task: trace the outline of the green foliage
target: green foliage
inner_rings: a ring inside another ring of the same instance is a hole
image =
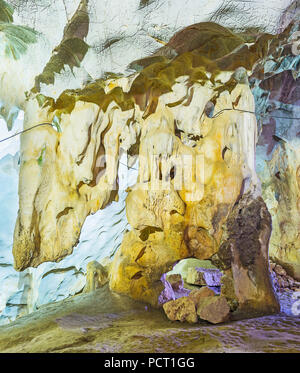
[[[9,23],[13,22],[13,13],[14,11],[12,7],[3,0],[0,0],[0,22]]]
[[[0,49],[5,56],[10,57],[16,60],[20,58],[20,56],[26,52],[29,44],[35,43],[37,40],[37,32],[30,28],[25,26],[12,25],[13,19],[13,15],[14,11],[12,7],[3,0],[0,0]]]
[[[29,27],[23,26],[14,25],[10,23],[6,23],[0,22],[0,47],[4,52],[5,56],[10,57],[16,60],[20,58],[28,49],[28,45],[36,42],[38,33]]]

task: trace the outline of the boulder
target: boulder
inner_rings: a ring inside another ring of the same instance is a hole
[[[228,320],[230,312],[230,308],[224,296],[219,296],[211,297],[212,296],[200,299],[197,308],[197,313],[200,318],[214,324],[222,323]]]
[[[163,308],[167,317],[171,320],[174,321],[178,320],[178,321],[182,322],[186,321],[190,323],[196,323],[197,321],[197,317],[196,308],[194,302],[191,298],[187,297],[181,297],[181,298],[174,300],[168,302],[163,305]]]
[[[176,299],[176,297],[173,289],[170,283],[166,279],[166,274],[163,274],[161,278],[161,282],[163,283],[164,287],[164,288],[160,295],[159,296],[158,300],[158,304],[165,304],[165,303]]]
[[[215,286],[220,286],[220,282],[222,275],[222,273],[217,269],[213,269],[201,268],[195,267],[197,268],[189,268],[187,278],[187,283],[195,285],[203,285],[212,286],[217,287]]]
[[[184,288],[184,282],[180,274],[172,274],[166,276],[166,280],[169,284],[170,287],[171,285],[172,290],[174,293],[174,299],[176,299],[180,298],[184,296],[188,296],[191,290]]]
[[[183,284],[183,280],[180,274],[171,274],[166,276],[166,280],[169,282],[172,287],[174,291],[177,291],[183,288],[184,282]]]
[[[173,268],[172,271],[168,272],[168,275],[175,274],[180,274],[183,280],[186,282],[188,272],[190,268],[196,268],[194,267],[213,269],[217,269],[217,267],[212,264],[210,260],[202,260],[195,258],[188,258],[180,260]]]
[[[218,260],[213,262],[225,271],[227,275],[231,277],[234,285],[234,291],[238,304],[238,308],[235,313],[235,317],[242,318],[277,313],[281,310],[278,299],[274,292],[273,285],[270,276],[268,257],[269,240],[272,229],[272,221],[271,216],[264,201],[260,196],[256,197],[253,191],[249,191],[240,198],[230,213],[224,226],[224,239],[216,256]]]
[[[189,298],[192,299],[196,307],[198,306],[199,300],[203,298],[215,296],[215,292],[211,289],[207,287],[201,287],[199,290],[197,289],[191,291],[189,295]]]

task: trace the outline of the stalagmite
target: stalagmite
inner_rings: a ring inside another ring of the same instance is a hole
[[[184,120],[190,119],[188,131],[192,128],[199,128],[199,134],[192,133],[193,137],[198,135],[192,146],[184,143],[184,136],[179,138],[175,133],[174,122],[183,130],[187,130],[175,113],[182,112],[177,107],[169,109],[167,99],[172,95],[166,95],[159,98],[157,111],[146,119],[143,125],[140,147],[140,156],[144,162],[139,168],[139,183],[132,187],[127,198],[127,208],[128,220],[134,229],[125,235],[121,248],[117,253],[112,265],[110,285],[112,290],[127,294],[136,299],[140,299],[156,305],[162,288],[160,280],[161,274],[171,269],[174,262],[187,257],[195,257],[201,259],[212,259],[227,240],[223,227],[237,208],[236,205],[244,201],[246,211],[259,198],[260,188],[254,166],[257,131],[255,115],[248,113],[254,111],[254,101],[248,85],[237,83],[231,94],[225,92],[216,100],[215,111],[237,108],[241,111],[227,110],[215,118],[209,119],[199,110],[198,115],[188,115],[188,107],[193,114],[194,106],[205,108],[204,96],[208,102],[212,95],[212,91],[197,90],[197,83],[193,94],[199,99],[189,103]],[[267,250],[271,228],[271,220],[267,219],[254,228],[258,230],[257,247],[252,250],[249,242],[249,259],[251,263],[255,262],[259,269],[254,273],[242,263],[229,259],[227,270],[232,270],[233,279],[236,285],[237,298],[243,308],[247,303],[249,314],[257,309],[263,313],[278,311],[278,305],[269,278],[267,263],[268,259]],[[173,165],[172,156],[177,159],[187,157],[190,163],[175,168],[175,174],[181,172],[182,187],[176,191],[176,179],[171,177],[170,170]],[[244,272],[253,278],[239,286],[239,274]],[[158,159],[152,164],[154,156],[158,157],[161,154],[165,156],[168,167],[163,168]],[[170,185],[168,196],[161,197],[167,179]],[[270,300],[265,304],[259,303],[258,294]],[[196,155],[201,155],[200,165],[195,163]],[[151,187],[154,182],[161,187],[152,191]],[[241,223],[247,225],[247,212]],[[265,287],[261,278],[267,279],[269,285]],[[203,171],[196,175],[198,166]],[[193,180],[196,186],[198,190],[193,189]],[[238,293],[241,285],[243,294]],[[224,147],[228,149],[224,155]],[[257,299],[257,304],[252,305]]]

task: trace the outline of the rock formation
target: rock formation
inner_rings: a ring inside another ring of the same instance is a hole
[[[163,288],[160,277],[180,259],[191,257],[200,259],[221,258],[221,269],[231,270],[239,303],[267,313],[279,310],[268,277],[268,244],[271,231],[271,221],[260,195],[260,187],[255,170],[255,147],[257,136],[254,99],[248,84],[247,70],[241,67],[232,71],[231,65],[223,72],[211,73],[213,62],[206,63],[199,51],[195,49],[182,54],[171,61],[157,62],[147,67],[132,80],[121,79],[111,82],[93,83],[81,90],[63,92],[56,101],[45,96],[41,107],[38,99],[40,95],[33,94],[26,104],[25,129],[39,123],[50,122],[59,117],[60,132],[46,126],[21,136],[20,209],[16,225],[14,243],[15,268],[19,270],[48,261],[57,261],[69,254],[76,243],[86,216],[109,204],[116,197],[118,188],[117,173],[120,150],[129,151],[138,143],[139,167],[138,183],[130,188],[126,202],[127,218],[133,229],[124,236],[123,242],[114,259],[110,273],[110,286],[112,290],[155,305]],[[214,117],[206,116],[205,109],[213,101]],[[270,301],[261,304],[258,295]],[[247,234],[253,235],[253,240],[247,241]],[[245,231],[236,232],[245,226]],[[206,58],[212,58],[209,51]],[[218,266],[220,261],[213,259]]]
[[[191,323],[196,323],[197,319],[196,308],[192,299],[188,297],[182,297],[176,300],[170,301],[164,304],[163,307],[166,314],[171,321],[175,321],[177,320],[183,322],[185,321]]]
[[[200,299],[197,306],[197,314],[201,319],[206,320],[214,324],[225,322],[229,319],[229,315],[230,309],[224,296],[216,296],[214,297],[208,297]]]
[[[198,289],[193,290],[189,293],[189,297],[194,301],[195,305],[196,306],[197,306],[200,300],[200,299],[208,297],[213,296],[215,295],[214,291],[207,287],[201,287],[198,291]]]
[[[281,63],[291,56],[289,38],[298,26],[292,22],[278,35],[262,34],[249,43],[241,36],[213,22],[204,22],[190,26],[175,34],[166,45],[151,56],[132,63],[137,71],[130,76],[106,77],[86,82],[81,89],[65,89],[56,99],[46,94],[41,87],[53,83],[55,74],[61,71],[61,59],[68,43],[73,43],[76,65],[73,59],[67,62],[71,70],[84,59],[87,49],[84,40],[88,33],[89,18],[84,16],[88,1],[81,1],[76,12],[65,29],[62,38],[42,72],[19,105],[25,112],[24,129],[43,123],[48,124],[22,134],[20,156],[19,210],[15,228],[13,249],[15,270],[21,271],[48,261],[57,262],[71,254],[78,241],[85,219],[118,199],[120,154],[127,153],[129,168],[138,157],[138,180],[127,190],[126,211],[131,230],[125,233],[122,244],[116,253],[109,271],[109,285],[112,291],[158,306],[164,287],[162,277],[179,261],[186,258],[209,260],[223,273],[221,296],[202,305],[200,317],[208,320],[205,310],[229,303],[224,314],[211,322],[225,321],[230,308],[238,314],[249,316],[279,312],[279,307],[270,278],[268,255],[273,220],[274,232],[271,239],[272,256],[291,265],[296,276],[299,262],[299,153],[284,144],[277,148],[267,166],[272,179],[271,185],[261,184],[256,172],[256,145],[264,130],[255,115],[260,108],[258,92],[269,91],[269,99],[294,100],[296,87],[287,98],[282,91],[273,92],[276,79],[267,70],[265,63],[275,57]],[[181,315],[181,303],[195,304],[187,296],[171,301],[176,303],[173,319],[196,320],[196,313],[191,306],[191,316]],[[86,288],[92,289],[97,286],[91,277]],[[275,133],[271,139],[278,142]],[[77,28],[78,22],[85,27]],[[253,89],[253,80],[258,90]]]
[[[105,285],[108,281],[108,273],[104,267],[99,263],[96,261],[92,261],[87,264],[86,285],[84,291],[87,292],[91,292]]]
[[[219,286],[221,285],[220,281],[222,276],[222,273],[218,270],[213,269],[195,268],[191,268],[188,272],[187,279],[187,283],[197,285],[205,285],[213,287]]]
[[[271,207],[271,212],[273,216],[273,232],[270,244],[270,254],[274,260],[282,264],[294,278],[300,280],[300,222],[300,147],[297,148],[297,144],[289,143],[282,143],[274,152],[272,159],[267,164],[271,181],[266,189],[264,193]]]

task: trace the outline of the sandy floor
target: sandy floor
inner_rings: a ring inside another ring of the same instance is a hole
[[[263,317],[214,326],[205,323],[193,325],[170,322],[161,311],[150,309],[141,304],[115,294],[110,294],[107,288],[101,288],[94,293],[78,295],[61,302],[50,304],[27,316],[23,317],[8,325],[0,327],[0,352],[147,352],[151,353],[178,352],[300,352],[300,317],[289,315],[290,304],[290,297],[286,293],[282,298],[283,308],[286,312],[279,315]]]

